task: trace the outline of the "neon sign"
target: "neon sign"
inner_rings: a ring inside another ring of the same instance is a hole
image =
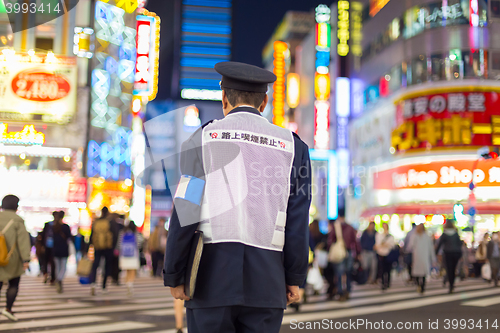
[[[154,13],[143,10],[143,15],[137,15],[137,37],[136,41],[137,51],[137,55],[135,68],[134,95],[147,96],[150,101],[156,98],[158,82],[158,69],[159,47],[159,38],[160,20],[158,16]]]
[[[8,132],[8,125],[4,123],[0,123],[0,143],[5,144],[12,144],[35,145],[43,145],[45,141],[45,137],[44,133],[35,131],[34,125],[25,125],[22,131],[16,132]]]
[[[299,105],[300,99],[300,78],[299,74],[295,73],[289,73],[287,76],[287,83],[286,87],[287,97],[287,103],[290,108],[295,108]]]
[[[342,0],[338,2],[338,25],[337,36],[338,40],[337,51],[338,55],[343,56],[347,56],[349,52],[349,47],[348,42],[350,38],[349,25],[349,1]]]
[[[330,96],[331,84],[329,70],[330,60],[331,28],[330,23],[331,15],[331,11],[329,7],[325,5],[320,5],[315,9],[316,31],[316,43],[315,47],[316,51],[316,71],[314,79],[314,91],[316,100],[315,105],[315,124],[314,141],[316,149],[329,149],[330,141],[330,135],[329,131],[330,127],[330,104],[328,100]]]
[[[115,6],[124,10],[128,13],[130,14],[134,12],[138,7],[139,5],[139,1],[137,0],[115,0]],[[110,1],[108,0],[98,0],[105,3],[107,3]]]
[[[93,140],[89,141],[88,150],[88,162],[87,169],[88,177],[92,177],[96,176],[115,180],[131,178],[131,141],[132,137],[131,132],[120,127],[115,132],[113,145],[106,142],[98,143]]]
[[[288,45],[284,42],[280,41],[274,41],[274,67],[273,72],[277,78],[273,85],[273,124],[283,127],[285,122],[284,118],[285,94],[285,53],[288,49]]]
[[[362,44],[361,46],[362,38],[362,15],[363,5],[359,2],[352,2],[351,5],[351,50],[353,55],[357,57],[362,57]]]
[[[74,27],[74,38],[73,53],[79,57],[92,58],[93,55],[94,45],[91,40],[93,33],[94,35],[94,30],[90,28]]]
[[[369,15],[373,17],[374,16],[384,7],[385,7],[390,0],[370,0],[370,4]]]

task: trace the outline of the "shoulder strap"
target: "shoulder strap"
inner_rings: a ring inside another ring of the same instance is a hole
[[[1,234],[3,234],[4,236],[5,233],[10,227],[13,223],[14,221],[14,219],[11,219],[1,232]]]
[[[342,242],[344,241],[343,238],[342,227],[340,223],[335,222],[335,226],[337,242],[342,241]]]

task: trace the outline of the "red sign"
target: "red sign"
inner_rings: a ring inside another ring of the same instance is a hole
[[[424,95],[401,101],[397,106],[397,127],[392,134],[392,147],[397,151],[425,148],[459,146],[483,146],[500,145],[500,95],[495,92],[452,92],[440,94]]]
[[[478,186],[500,186],[500,160],[480,160],[473,171],[475,160],[458,160],[454,161],[445,161],[433,162],[426,164],[414,164],[402,166],[380,172],[376,172],[373,177],[373,189],[388,189],[393,190],[415,188],[430,188],[459,187],[466,188],[474,177],[474,183]]]
[[[87,179],[85,178],[79,178],[74,180],[74,181],[69,183],[68,198],[68,202],[86,202],[87,200]]]
[[[64,77],[52,73],[33,70],[26,70],[28,71],[23,71],[17,74],[12,80],[11,86],[13,91],[18,97],[32,101],[39,102],[51,102],[68,96],[70,89],[70,84]]]
[[[150,70],[150,56],[151,38],[151,21],[148,19],[141,20],[137,19],[137,30],[136,43],[137,47],[136,70],[134,86],[134,94],[140,94],[141,92],[148,91],[149,83],[151,79]]]

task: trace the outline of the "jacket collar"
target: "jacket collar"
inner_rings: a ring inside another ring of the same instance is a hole
[[[260,116],[261,115],[260,111],[252,107],[242,106],[238,107],[237,107],[230,111],[228,114],[229,115],[241,112],[246,112],[255,114]]]

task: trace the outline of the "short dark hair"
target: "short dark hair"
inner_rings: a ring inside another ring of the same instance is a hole
[[[20,201],[18,197],[10,194],[11,195],[6,195],[2,200],[2,209],[7,210],[12,210],[17,211],[19,205],[19,201]]]
[[[129,221],[129,223],[127,227],[127,230],[129,230],[135,233],[137,231],[137,227],[134,221],[130,220],[132,221]]]
[[[227,88],[222,88],[226,93],[227,98],[229,102],[233,107],[239,104],[247,104],[256,107],[256,108],[260,106],[264,100],[266,93],[250,92],[238,90]]]

